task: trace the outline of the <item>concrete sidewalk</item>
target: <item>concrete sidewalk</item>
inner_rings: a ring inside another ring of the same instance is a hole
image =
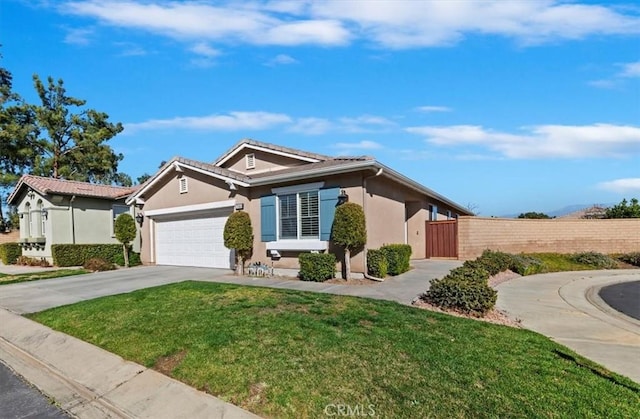
[[[56,331],[0,308],[0,357],[15,371],[56,401],[61,408],[73,416],[80,418],[252,418],[258,417],[238,407],[199,391],[157,372],[128,361],[85,342]]]
[[[566,272],[520,277],[498,285],[498,295],[497,308],[506,311],[509,316],[521,320],[523,326],[540,333],[619,374],[626,376],[640,383],[640,321],[624,315],[607,306],[598,295],[599,289],[605,286],[623,282],[636,281],[640,279],[640,270],[609,270],[601,271]]]

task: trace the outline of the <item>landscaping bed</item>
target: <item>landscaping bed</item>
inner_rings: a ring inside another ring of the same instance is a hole
[[[18,274],[4,274],[0,273],[0,285],[5,285],[15,283],[32,281],[57,278],[76,275],[86,274],[88,271],[81,269],[52,269],[46,271]]]
[[[323,417],[328,405],[372,407],[377,417],[635,417],[640,400],[640,386],[599,366],[534,332],[463,319],[384,301],[284,290],[211,283],[184,282],[75,304],[28,315],[35,320],[94,344],[125,358],[156,369],[179,380],[265,417]]]

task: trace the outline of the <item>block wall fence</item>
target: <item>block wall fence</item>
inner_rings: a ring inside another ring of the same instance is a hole
[[[544,253],[548,252],[565,253],[592,251],[608,254],[617,253],[640,252],[640,219],[552,219],[548,220],[489,218],[463,216],[458,218],[458,258],[462,260],[473,259],[479,256],[485,249],[498,250],[510,253]]]

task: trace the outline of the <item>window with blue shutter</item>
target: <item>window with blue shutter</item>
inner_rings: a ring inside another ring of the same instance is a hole
[[[277,239],[276,234],[277,217],[276,216],[276,195],[271,195],[261,197],[261,241],[265,242],[274,241]]]
[[[320,240],[326,241],[330,240],[332,227],[333,224],[336,206],[338,202],[338,196],[340,192],[340,188],[332,188],[328,189],[320,189]]]

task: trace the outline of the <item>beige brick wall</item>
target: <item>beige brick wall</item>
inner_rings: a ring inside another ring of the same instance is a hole
[[[464,216],[458,218],[459,259],[473,259],[480,255],[484,249],[498,250],[511,253],[543,253],[547,252],[570,253],[585,251],[594,251],[607,254],[640,251],[640,219],[589,220],[585,219],[557,219],[545,220],[485,218]]]

